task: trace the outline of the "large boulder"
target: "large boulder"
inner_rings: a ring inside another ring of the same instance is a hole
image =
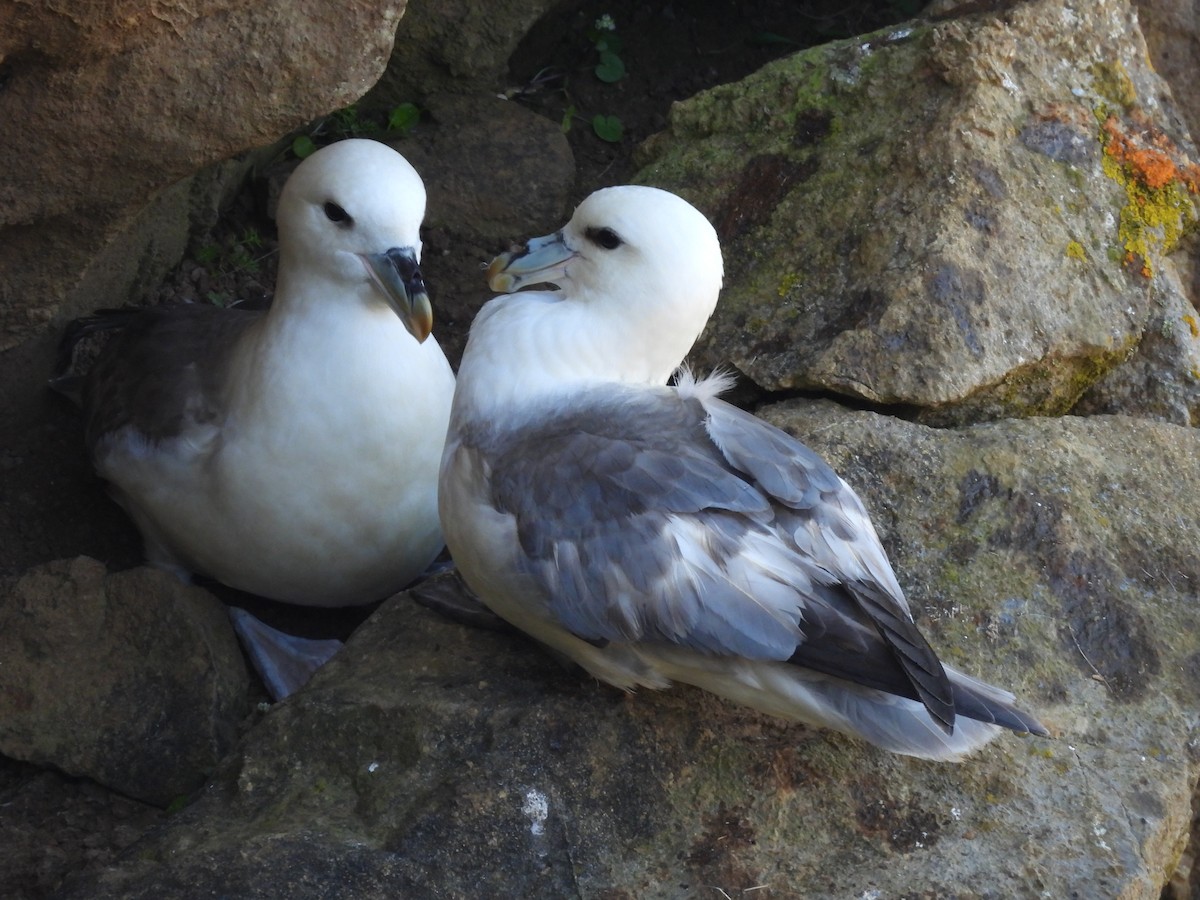
[[[944,21],[917,23],[808,50],[674,106],[668,130],[650,143],[639,180],[677,190],[710,214],[724,243],[727,277],[721,303],[695,354],[702,367],[731,363],[765,391],[811,389],[910,408],[926,421],[941,423],[1067,411],[1086,391],[1137,351],[1151,325],[1192,335],[1170,278],[1166,256],[1196,223],[1200,169],[1162,81],[1150,68],[1135,16],[1125,0],[1105,0],[1076,7],[1042,0]],[[1181,374],[1181,394],[1159,405],[1180,422],[1200,411],[1200,379],[1183,356],[1171,358]]]
[[[28,573],[0,595],[0,754],[92,780],[126,796],[163,807],[199,788],[233,745],[247,710],[249,675],[221,603],[201,589],[184,584],[166,572],[144,568],[108,575],[100,562],[84,557],[50,563]]]
[[[1200,480],[1200,433],[1124,417],[1034,419],[941,430],[824,403],[794,401],[766,413],[826,455],[860,491],[881,530],[924,630],[947,661],[1016,691],[1056,734],[1052,741],[1007,735],[959,765],[896,757],[841,735],[783,723],[686,688],[627,697],[558,662],[519,634],[474,630],[439,618],[402,595],[385,604],[305,690],[273,709],[247,737],[200,799],[97,878],[76,885],[69,897],[155,897],[187,884],[191,891],[302,898],[355,896],[694,896],[719,887],[731,896],[763,885],[788,897],[906,896],[917,885],[932,896],[1067,896],[1157,898],[1184,849],[1200,762],[1195,753],[1200,696],[1200,605],[1200,510],[1177,501],[1178,486]]]
[[[61,5],[42,2],[7,5],[0,13],[0,122],[0,221],[0,350],[6,352],[0,409],[25,411],[47,375],[57,329],[64,319],[102,305],[117,305],[154,285],[181,257],[193,218],[211,216],[220,196],[219,185],[241,171],[208,173],[195,183],[179,183],[200,170],[248,149],[272,143],[281,135],[362,96],[384,70],[406,0],[336,7],[314,0],[269,4],[233,0],[145,4],[112,2]]]

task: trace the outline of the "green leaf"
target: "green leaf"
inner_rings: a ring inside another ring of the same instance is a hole
[[[623,126],[619,118],[615,116],[605,116],[598,113],[592,120],[593,129],[597,136],[603,140],[612,143],[619,142],[623,134]]]
[[[614,53],[606,51],[600,53],[600,62],[595,68],[595,74],[602,82],[613,83],[625,77],[626,71],[623,61]]]
[[[316,147],[312,139],[306,135],[300,135],[293,140],[292,145],[292,151],[297,158],[304,159],[311,155],[315,152]]]
[[[593,43],[596,50],[602,53],[607,51],[616,54],[621,52],[623,45],[621,40],[614,32],[597,32],[593,39]]]
[[[402,135],[406,135],[418,124],[420,117],[420,110],[414,103],[403,103],[391,110],[388,121],[388,131],[399,131]]]
[[[576,112],[576,108],[573,104],[568,106],[563,115],[561,126],[561,130],[564,135],[570,132]]]

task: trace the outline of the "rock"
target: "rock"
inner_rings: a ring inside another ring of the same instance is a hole
[[[1074,9],[1042,0],[947,21],[915,23],[801,52],[732,85],[720,86],[673,107],[668,130],[648,143],[639,180],[679,191],[710,214],[724,243],[727,277],[721,303],[694,356],[703,369],[730,362],[764,390],[820,389],[884,404],[905,404],[926,421],[944,424],[1007,416],[1063,413],[1138,346],[1156,314],[1150,288],[1164,271],[1163,258],[1195,222],[1200,170],[1162,82],[1149,67],[1135,18],[1125,0],[1105,0]]]
[[[1200,134],[1200,94],[1197,90],[1197,74],[1200,70],[1200,23],[1194,3],[1189,0],[1136,0],[1139,21],[1155,69],[1171,86],[1172,92],[1189,129],[1193,136]]]
[[[63,883],[67,875],[110,864],[118,854],[166,816],[162,810],[114,794],[86,780],[75,781],[49,771],[39,771],[0,758],[0,847],[0,881],[8,898],[50,897]]]
[[[365,105],[390,107],[403,102],[424,102],[440,91],[494,95],[502,90],[508,71],[510,58],[521,40],[537,20],[557,4],[552,0],[500,0],[481,4],[470,0],[443,0],[437,3],[421,3],[406,11],[404,29],[398,36],[385,72],[364,100]]]
[[[1173,261],[1167,261],[1158,277],[1154,278],[1151,285],[1151,316],[1137,350],[1125,361],[1088,388],[1074,409],[1077,414],[1117,413],[1154,418],[1179,425],[1200,427],[1200,312],[1189,300]]]
[[[1122,416],[1008,421],[938,430],[824,402],[794,401],[767,409],[766,417],[803,436],[848,477],[871,510],[923,629],[946,660],[1013,690],[1056,733],[1055,741],[1006,735],[960,765],[929,763],[893,756],[837,734],[779,722],[685,687],[627,697],[561,665],[522,636],[470,629],[440,619],[402,595],[383,605],[305,690],[274,709],[251,731],[199,800],[102,874],[73,885],[68,897],[153,897],[186,883],[194,890],[329,898],[337,889],[370,895],[689,896],[717,887],[731,895],[762,886],[804,897],[904,896],[916,884],[936,896],[1075,896],[1157,898],[1184,848],[1200,764],[1200,606],[1200,509],[1179,488],[1200,480],[1200,432]]]
[[[317,0],[264,4],[240,0],[203,0],[197,3],[161,3],[151,12],[132,4],[20,4],[0,12],[0,120],[19,124],[0,133],[0,351],[17,348],[35,364],[4,366],[1,379],[15,395],[27,399],[45,383],[53,341],[63,320],[103,305],[119,305],[153,286],[179,260],[188,235],[189,218],[212,200],[188,195],[211,187],[207,179],[179,186],[181,179],[240,152],[269,143],[290,130],[360,97],[383,72],[405,0],[335,9]]]
[[[480,306],[493,296],[481,271],[490,259],[516,241],[553,231],[569,216],[569,203],[575,180],[575,163],[569,144],[558,125],[514,103],[491,96],[470,97],[442,94],[427,101],[428,116],[409,138],[393,143],[423,176],[428,192],[422,270],[430,284],[435,307],[435,333],[453,363],[460,358],[469,326]]]
[[[183,584],[165,572],[144,568],[108,576],[102,563],[83,557],[46,564],[24,575],[0,601],[0,754],[90,779],[128,796],[163,807],[200,786],[232,744],[247,710],[248,675],[222,604],[201,589]]]

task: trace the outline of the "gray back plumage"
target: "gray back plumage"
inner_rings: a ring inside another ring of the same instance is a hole
[[[721,401],[671,390],[609,385],[572,397],[571,407],[542,413],[519,426],[462,434],[464,445],[476,444],[490,465],[491,505],[514,518],[521,549],[516,565],[545,586],[542,614],[586,641],[679,644],[712,655],[785,661],[923,702],[935,719],[948,727],[954,722],[954,695],[937,656],[915,627],[860,500],[824,461],[789,435]]]
[[[213,419],[220,404],[224,363],[240,336],[266,313],[196,304],[183,306],[155,307],[138,312],[107,344],[86,380],[83,396],[87,449],[92,453],[103,437],[130,425],[151,443],[177,436],[190,424],[203,424]]]

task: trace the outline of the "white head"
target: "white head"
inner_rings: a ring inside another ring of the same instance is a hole
[[[663,384],[683,360],[714,310],[723,278],[722,258],[717,234],[703,214],[678,196],[650,186],[621,186],[599,190],[586,199],[559,233],[530,240],[523,249],[497,257],[488,269],[491,288],[509,293],[529,284],[553,283],[560,291],[523,293],[492,299],[476,319],[466,353],[483,353],[495,364],[509,361],[526,382],[539,379],[546,385],[611,381]]]
[[[376,140],[349,139],[324,147],[305,159],[289,178],[281,193],[277,215],[281,258],[280,275],[291,279],[284,294],[290,303],[308,296],[347,296],[390,306],[419,341],[425,339],[431,326],[432,313],[418,265],[421,251],[419,229],[425,212],[426,194],[420,176],[400,154]],[[305,290],[306,285],[335,285],[339,291]]]

